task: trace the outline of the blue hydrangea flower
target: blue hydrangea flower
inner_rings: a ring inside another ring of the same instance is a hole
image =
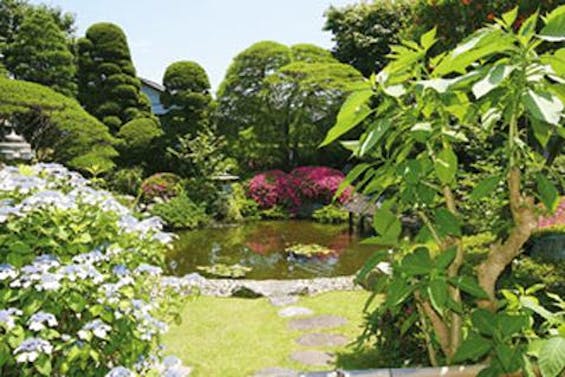
[[[53,349],[52,345],[46,340],[39,338],[28,338],[21,343],[13,352],[16,357],[16,361],[20,363],[29,362],[34,362],[38,358],[40,354],[45,354],[50,355]]]

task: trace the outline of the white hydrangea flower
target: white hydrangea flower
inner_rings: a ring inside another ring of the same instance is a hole
[[[97,249],[90,251],[92,252],[77,255],[72,258],[73,262],[80,264],[95,264],[103,261],[107,261],[109,259],[107,255],[104,254],[101,250]]]
[[[153,276],[157,276],[162,274],[162,268],[144,263],[141,263],[135,270],[136,273],[141,274],[145,273]]]
[[[18,271],[12,266],[8,264],[0,264],[0,281],[9,280],[15,279],[18,275]]]
[[[122,366],[119,366],[114,368],[107,373],[105,377],[133,377],[136,375],[132,371]]]
[[[82,328],[77,334],[80,339],[88,339],[88,332],[92,333],[96,337],[102,339],[106,339],[108,334],[111,330],[111,327],[101,320],[100,319],[96,319],[85,324]]]
[[[48,327],[55,327],[59,324],[56,318],[53,314],[41,311],[32,315],[28,321],[28,327],[31,331],[35,331],[37,332],[42,330]]]
[[[53,349],[52,345],[46,340],[39,338],[28,338],[21,343],[13,352],[16,357],[16,361],[20,363],[29,362],[34,362],[38,358],[40,354],[45,354],[50,355]]]
[[[77,205],[73,198],[68,196],[61,191],[49,190],[43,190],[45,191],[40,191],[28,197],[22,201],[21,205],[23,211],[29,211],[33,210],[47,206],[52,206],[58,209],[63,210],[76,209]]]
[[[8,330],[10,330],[15,327],[15,322],[16,318],[22,315],[22,311],[16,308],[10,308],[6,309],[0,310],[0,325],[2,325]]]

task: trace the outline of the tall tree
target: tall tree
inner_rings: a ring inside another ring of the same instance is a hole
[[[247,168],[287,167],[298,162],[309,162],[313,156],[314,146],[322,140],[324,132],[332,125],[344,95],[348,92],[348,86],[363,79],[355,69],[341,65],[331,55],[328,51],[314,45],[302,44],[290,47],[273,42],[264,41],[253,45],[235,57],[221,86],[218,95],[218,105],[216,113],[220,131],[227,136],[232,154],[241,163],[253,163]]]
[[[200,130],[208,124],[209,111],[212,101],[212,97],[210,93],[210,83],[207,75],[205,71],[198,63],[190,61],[180,61],[172,64],[168,67],[164,75],[163,82],[165,89],[161,96],[161,101],[167,112],[162,118],[162,122],[166,132],[172,137],[182,136],[189,134],[195,135],[198,130]]]
[[[65,34],[56,23],[51,13],[46,8],[38,8],[29,10],[20,25],[12,41],[7,46],[5,50],[6,67],[16,79],[34,82],[47,86],[65,95],[72,97],[76,96],[77,86],[75,81],[76,68],[73,54],[70,50]]]
[[[73,15],[67,12],[63,12],[59,7],[51,7],[43,5],[36,6],[31,4],[26,0],[0,0],[0,63],[6,58],[5,54],[5,50],[8,45],[13,42],[20,27],[27,15],[34,10],[42,10],[50,14],[55,23],[64,34],[70,47],[73,41],[73,37],[75,30],[75,19]]]
[[[350,5],[341,8],[335,7],[330,7],[325,14],[326,23],[323,29],[332,33],[335,44],[333,51],[334,55],[340,62],[352,65],[367,77],[373,73],[380,71],[388,61],[387,56],[390,51],[389,45],[399,41],[399,32],[405,27],[405,23],[409,20],[413,2],[406,0],[397,1],[391,0],[383,0],[369,3],[364,2]]]
[[[140,90],[141,84],[138,78],[131,57],[126,36],[119,26],[109,23],[98,23],[91,26],[87,31],[85,37],[78,39],[78,67],[79,101],[88,111],[107,125],[115,135],[122,125],[136,118],[152,117],[149,100]]]

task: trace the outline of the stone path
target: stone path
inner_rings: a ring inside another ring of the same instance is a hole
[[[322,315],[314,317],[306,318],[294,319],[289,322],[289,328],[292,330],[303,330],[301,331],[309,330],[324,329],[328,329],[345,325],[348,322],[347,319],[338,316],[330,315]]]
[[[309,347],[331,347],[344,346],[349,342],[347,337],[339,334],[315,333],[303,334],[299,339],[295,340],[298,344]]]
[[[309,308],[295,305],[299,300],[296,296],[292,296],[285,292],[284,293],[270,296],[269,300],[273,307],[278,307],[278,315],[282,318],[289,318],[288,327],[289,331],[299,331],[303,333],[295,340],[297,345],[310,348],[298,349],[289,356],[289,359],[305,366],[315,366],[323,368],[327,368],[331,367],[335,360],[334,355],[328,352],[328,348],[336,347],[346,345],[348,341],[347,337],[338,333],[318,333],[312,331],[337,328],[348,323],[347,319],[333,315],[315,315],[314,311]],[[255,373],[254,377],[297,377],[305,375],[299,371],[275,366],[263,369]],[[293,318],[295,317],[306,317],[304,318]]]

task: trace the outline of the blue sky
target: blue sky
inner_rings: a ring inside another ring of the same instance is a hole
[[[57,6],[76,15],[79,37],[92,23],[104,21],[117,23],[125,30],[136,67],[139,75],[160,82],[168,64],[180,60],[193,60],[201,64],[209,74],[214,91],[221,81],[232,59],[236,54],[255,42],[262,40],[274,40],[285,44],[312,43],[328,48],[332,46],[330,33],[321,31],[324,23],[323,13],[331,5],[340,6],[356,2],[354,0],[138,0],[34,0],[33,3],[43,3]]]

